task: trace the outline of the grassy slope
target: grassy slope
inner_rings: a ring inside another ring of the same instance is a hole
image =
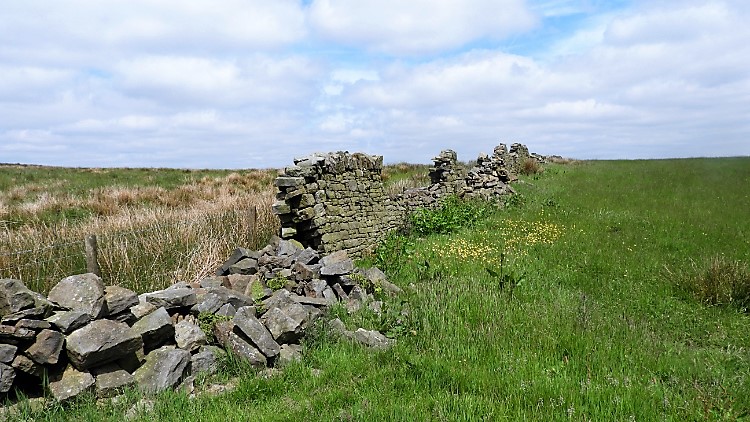
[[[750,263],[750,220],[750,159],[743,159],[597,162],[570,167],[552,167],[540,178],[518,186],[525,204],[501,211],[476,228],[414,241],[400,257],[394,254],[393,281],[408,288],[409,317],[379,319],[365,313],[346,318],[349,328],[395,326],[406,332],[392,351],[374,353],[319,333],[309,346],[305,360],[268,381],[243,374],[239,389],[228,395],[192,401],[171,393],[160,398],[153,413],[144,415],[142,420],[181,420],[189,414],[200,420],[509,420],[731,420],[746,415],[750,407],[749,316],[733,309],[705,307],[673,288],[672,274],[704,267],[707,260],[718,254]],[[135,398],[98,410],[86,401],[65,412],[54,409],[43,415],[51,419],[119,420]],[[508,266],[526,275],[512,298],[484,268],[497,266],[501,250],[510,254]],[[429,271],[419,264],[430,261]]]

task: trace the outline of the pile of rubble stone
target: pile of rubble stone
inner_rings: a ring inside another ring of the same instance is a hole
[[[505,150],[505,145],[501,145],[496,147],[492,156],[488,156],[482,152],[477,159],[475,166],[467,172],[466,179],[465,197],[482,199],[488,201],[496,199],[504,195],[515,193],[510,184],[512,177],[509,173],[506,167],[505,158],[507,154]]]
[[[259,367],[279,366],[300,357],[300,342],[306,329],[325,313],[326,306],[343,300],[348,309],[355,310],[366,305],[377,311],[381,305],[360,284],[379,285],[386,291],[399,292],[377,268],[357,269],[344,251],[322,257],[310,248],[304,249],[296,242],[274,237],[269,245],[259,251],[238,248],[213,276],[196,283],[177,283],[164,290],[139,295],[120,286],[107,286],[94,274],[73,275],[62,280],[45,296],[30,290],[19,280],[0,279],[0,393],[49,380],[49,391],[56,400],[65,401],[86,391],[93,391],[100,397],[112,396],[132,385],[146,392],[156,392],[175,387],[197,373],[214,371],[221,355],[227,350]],[[379,333],[360,329],[355,333],[340,331],[344,335],[369,346],[384,347],[393,342]]]

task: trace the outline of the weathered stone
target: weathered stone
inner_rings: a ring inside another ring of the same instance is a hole
[[[168,289],[146,294],[145,297],[147,302],[159,307],[163,307],[167,310],[194,306],[197,302],[196,294],[194,289],[186,288],[177,288],[175,289]]]
[[[140,303],[130,308],[131,313],[136,319],[140,319],[158,309],[158,307],[150,303]]]
[[[364,276],[375,286],[380,286],[383,290],[393,294],[398,294],[402,293],[402,289],[395,285],[389,282],[386,276],[380,269],[376,267],[372,267],[364,271]]]
[[[64,402],[80,395],[92,389],[95,384],[95,379],[90,373],[79,371],[69,364],[64,372],[49,383],[49,389],[53,397],[60,402]]]
[[[34,307],[35,303],[34,297],[32,293],[20,280],[10,279],[0,279],[0,316],[4,316],[8,314],[14,313],[27,308]]]
[[[291,208],[288,203],[281,201],[277,201],[279,202],[275,202],[272,206],[272,212],[277,215],[284,214],[288,214],[291,212]]]
[[[277,362],[277,366],[283,366],[298,361],[302,360],[302,346],[295,344],[285,344],[281,347]]]
[[[197,354],[191,356],[191,370],[193,374],[204,373],[215,373],[218,367],[218,363],[219,357],[225,353],[223,349],[213,346],[202,346]]]
[[[46,319],[61,331],[62,333],[67,334],[87,324],[91,321],[91,315],[84,311],[78,310],[58,312]]]
[[[228,303],[224,305],[219,309],[219,310],[214,313],[219,316],[232,317],[236,314],[236,310],[234,306]]]
[[[142,345],[136,350],[115,361],[115,363],[131,374],[141,366],[145,360],[145,351]]]
[[[295,302],[291,297],[291,293],[285,289],[280,289],[275,292],[271,297],[263,301],[263,306],[261,307],[267,311],[273,308],[282,307]]]
[[[51,328],[53,326],[50,322],[42,320],[26,319],[21,319],[16,322],[15,328],[23,328],[33,330],[42,330]]]
[[[240,307],[233,319],[236,327],[250,339],[253,344],[268,358],[274,358],[280,353],[280,347],[266,327],[255,317],[255,309],[252,307]]]
[[[213,334],[218,344],[222,345],[226,345],[229,339],[229,335],[233,330],[235,326],[234,321],[219,321],[214,325],[213,330]]]
[[[281,231],[281,234],[283,238],[289,238],[294,236],[297,234],[297,230],[293,228],[288,227],[284,227]]]
[[[134,316],[130,310],[126,310],[115,315],[110,315],[106,318],[116,321],[125,323],[131,325],[135,323],[138,319]]]
[[[141,336],[137,333],[132,331],[127,324],[109,320],[97,320],[73,332],[66,339],[66,350],[71,361],[79,370],[84,370],[111,362],[139,349],[143,344]]]
[[[267,359],[262,353],[234,332],[229,332],[226,344],[225,345],[236,355],[248,361],[252,366],[261,367],[267,366]]]
[[[146,357],[146,361],[133,375],[138,386],[143,391],[149,393],[157,393],[177,386],[187,374],[191,358],[190,353],[185,350],[165,347],[150,352]]]
[[[331,286],[333,290],[341,301],[348,301],[349,297],[348,296],[339,283],[336,283],[332,286]]]
[[[313,249],[308,247],[299,253],[296,259],[296,261],[303,264],[308,265],[316,263],[319,259],[319,254]]]
[[[311,266],[297,262],[296,262],[292,268],[293,273],[296,274],[296,278],[298,281],[309,280],[319,278],[320,274],[320,269],[315,266]]]
[[[223,299],[225,303],[229,303],[237,309],[243,306],[250,306],[254,304],[254,302],[252,298],[234,290],[223,287],[219,287],[217,288],[212,288],[208,289],[208,293],[212,293],[216,294]]]
[[[148,352],[158,347],[174,338],[175,330],[171,317],[165,308],[161,307],[160,308],[137,321],[132,327],[132,332],[142,337],[144,349]]]
[[[252,258],[256,259],[258,258],[257,254],[245,248],[238,248],[233,251],[231,256],[217,269],[216,274],[220,276],[227,275],[230,267],[245,258]]]
[[[298,242],[294,241],[284,240],[283,239],[279,241],[277,249],[277,256],[284,257],[294,257],[299,254],[302,250]]]
[[[87,313],[94,319],[101,317],[107,314],[108,310],[105,301],[105,287],[100,277],[92,273],[68,276],[62,280],[49,291],[48,298],[49,300],[63,307],[73,310],[79,310]]]
[[[135,378],[118,364],[113,363],[92,369],[95,378],[96,386],[96,396],[102,398],[111,397],[119,394],[125,389],[131,386],[135,385]]]
[[[33,361],[24,355],[18,354],[14,359],[11,365],[15,370],[34,376],[38,378],[44,378],[45,374],[45,368],[41,365]]]
[[[300,304],[306,305],[310,305],[319,306],[323,307],[331,305],[333,302],[329,299],[322,297],[315,297],[299,296],[294,294],[290,296],[293,301]]]
[[[201,299],[198,303],[191,308],[191,312],[196,314],[205,313],[214,313],[218,311],[222,306],[226,304],[226,296],[222,297],[221,295],[211,292],[207,292]]]
[[[65,337],[59,332],[46,329],[37,334],[35,343],[30,346],[26,351],[26,354],[34,361],[40,364],[47,365],[53,365],[57,363],[65,341]]]
[[[258,262],[256,259],[248,258],[244,258],[235,264],[229,267],[228,271],[231,276],[231,274],[250,275],[254,274],[258,272]]]
[[[180,348],[191,352],[198,349],[203,345],[207,343],[207,339],[206,335],[199,326],[187,320],[182,320],[174,326],[174,335],[177,346]]]
[[[230,285],[229,288],[233,290],[241,293],[246,294],[247,286],[253,281],[259,279],[259,275],[231,274],[227,277]],[[257,267],[256,270],[257,273]]]
[[[261,320],[271,333],[278,344],[296,342],[301,338],[309,315],[307,311],[303,306],[296,303],[292,303],[281,308],[275,307],[264,314]]]
[[[17,350],[17,346],[8,344],[0,344],[0,363],[11,363],[15,357]]]
[[[350,259],[345,251],[338,251],[324,257],[319,261],[322,265],[321,271],[321,275],[328,275],[326,276],[349,274],[354,270],[354,265],[352,260]]]
[[[4,363],[0,363],[0,393],[7,393],[12,388],[15,377],[15,372],[14,368]]]
[[[224,276],[217,276],[215,277],[209,277],[202,280],[199,283],[202,288],[218,287],[222,286],[229,287],[224,284],[229,280]]]
[[[105,287],[105,300],[109,314],[112,315],[118,314],[129,309],[130,308],[139,304],[139,302],[137,294],[131,290],[118,286],[111,285]]]
[[[35,331],[25,328],[17,328],[13,326],[0,325],[0,341],[7,344],[17,344],[21,342],[33,340],[35,337]]]
[[[286,188],[293,187],[297,187],[303,185],[305,180],[304,177],[277,177],[274,181],[274,185],[278,187],[282,187]]]
[[[24,309],[10,314],[5,315],[0,321],[4,324],[12,324],[17,322],[23,319],[43,319],[47,317],[51,314],[51,307],[45,307],[36,307]]]
[[[386,337],[378,331],[371,330],[367,330],[360,328],[354,332],[354,339],[359,342],[371,348],[381,350],[389,348],[395,344],[395,340]]]

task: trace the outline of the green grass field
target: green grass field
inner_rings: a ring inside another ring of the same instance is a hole
[[[393,282],[407,290],[398,300],[390,300],[382,317],[364,311],[350,316],[341,308],[331,310],[353,329],[361,326],[389,331],[399,339],[392,351],[372,352],[332,336],[322,326],[307,339],[305,360],[268,379],[255,376],[253,370],[234,363],[222,376],[239,376],[239,388],[227,394],[190,400],[183,392],[158,395],[153,411],[141,414],[140,420],[244,421],[249,420],[423,420],[644,421],[747,420],[750,416],[750,316],[737,300],[715,306],[685,286],[692,286],[717,260],[743,266],[750,262],[750,158],[640,161],[607,161],[549,166],[543,174],[526,179],[515,187],[520,194],[482,220],[452,233],[395,238],[380,255],[390,257],[386,270]],[[25,415],[34,420],[119,420],[139,397],[131,393],[115,404],[95,405],[93,398]]]

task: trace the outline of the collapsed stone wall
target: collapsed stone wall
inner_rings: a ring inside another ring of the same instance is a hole
[[[177,283],[164,290],[140,294],[119,286],[105,286],[100,277],[90,273],[65,277],[45,296],[30,290],[18,279],[0,279],[0,400],[14,389],[40,391],[46,378],[52,398],[63,402],[90,390],[100,397],[111,397],[129,386],[151,393],[182,385],[188,388],[196,373],[213,371],[225,349],[259,367],[279,366],[299,358],[301,351],[300,341],[306,331],[331,304],[341,301],[352,312],[366,305],[378,313],[383,305],[357,283],[359,279],[393,294],[400,292],[378,268],[358,269],[343,251],[322,257],[312,249],[275,237],[267,246],[257,252],[238,247],[214,275],[196,283]],[[394,341],[375,331],[361,329],[351,332],[338,325],[337,332],[369,347],[388,348]]]
[[[281,237],[295,240],[322,253],[344,250],[354,257],[358,257],[378,243],[387,233],[405,226],[411,213],[418,209],[435,207],[450,195],[488,200],[514,193],[509,183],[517,178],[523,162],[530,157],[527,146],[514,142],[509,151],[503,143],[498,146],[491,157],[481,154],[473,168],[467,172],[459,166],[455,151],[445,150],[433,159],[433,166],[430,170],[431,186],[411,189],[392,197],[386,195],[382,175],[383,157],[357,153],[340,152],[312,155],[296,159],[275,181],[278,191],[273,210],[281,222]]]

